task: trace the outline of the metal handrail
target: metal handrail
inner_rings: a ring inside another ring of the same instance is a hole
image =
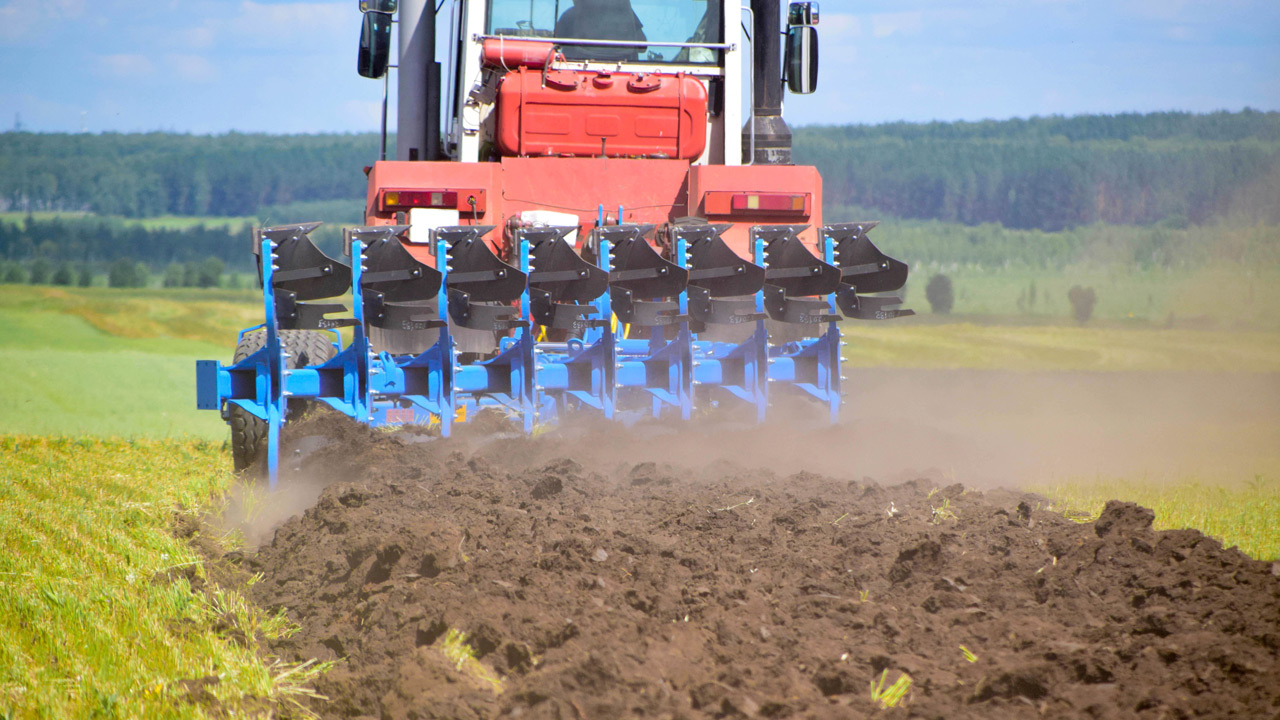
[[[751,33],[744,33],[749,40],[752,52],[747,60],[750,70],[748,74],[748,106],[750,110],[748,117],[749,134],[750,142],[749,157],[742,165],[754,165],[755,140],[754,103],[755,66],[753,57],[755,48],[754,29],[754,10],[748,6],[740,7],[740,11],[750,15]]]
[[[657,47],[700,48],[726,50],[735,50],[737,45],[726,43],[703,43],[611,40],[579,38],[535,37],[512,35],[501,35],[477,34],[473,38],[477,40],[494,39],[510,39],[515,38],[534,41],[561,44],[615,47]]]

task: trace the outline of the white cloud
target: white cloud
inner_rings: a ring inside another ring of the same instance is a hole
[[[172,40],[169,46],[186,50],[202,50],[252,47],[273,49],[326,46],[354,38],[359,26],[359,13],[354,3],[313,2],[293,2],[281,4],[270,4],[245,0],[236,5],[228,3],[211,7],[202,15],[200,24],[171,31],[167,34]]]
[[[137,54],[112,54],[98,57],[98,66],[94,69],[101,74],[114,77],[125,78],[135,78],[149,76],[155,72],[155,68],[151,60],[145,56]]]
[[[1130,0],[1128,6],[1133,13],[1139,17],[1158,20],[1176,21],[1185,19],[1187,9],[1190,4],[1190,0]]]
[[[55,21],[77,18],[84,13],[84,0],[12,0],[0,9],[0,40],[9,41],[27,41],[38,40]]]
[[[37,21],[39,7],[34,3],[16,0],[10,4],[0,8],[0,39],[7,41],[15,40],[24,36]]]
[[[850,14],[824,13],[821,17],[820,35],[829,43],[835,43],[859,38],[862,34],[862,22],[860,18]]]
[[[175,33],[181,47],[189,49],[208,49],[214,45],[217,34],[216,29],[209,23],[197,27],[180,30]]]
[[[346,126],[371,130],[380,128],[381,116],[381,101],[348,100],[339,107],[339,116]],[[389,108],[389,121],[394,127],[394,110]]]
[[[313,3],[299,2],[280,4],[263,4],[247,0],[240,5],[238,15],[230,20],[226,25],[227,30],[241,37],[269,42],[273,45],[282,45],[301,40],[311,43],[324,44],[343,36],[351,35],[356,31],[350,20],[355,3]]]
[[[185,54],[170,54],[165,57],[165,64],[166,70],[179,79],[190,82],[199,83],[208,83],[214,81],[218,76],[217,68],[205,56]]]
[[[922,29],[924,12],[919,11],[911,12],[883,13],[870,15],[872,34],[879,39],[896,34],[913,34],[918,32]]]

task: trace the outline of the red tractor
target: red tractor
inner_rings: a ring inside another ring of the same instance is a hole
[[[385,78],[398,13],[396,160],[387,160],[384,109],[383,158],[367,169],[366,226],[345,231],[351,265],[325,255],[306,237],[315,224],[266,228],[255,234],[266,304],[265,332],[243,333],[235,365],[201,362],[200,407],[219,408],[232,425],[238,466],[266,456],[274,477],[277,432],[293,401],[323,402],[364,422],[438,424],[445,435],[456,418],[485,407],[500,408],[526,429],[569,412],[592,412],[620,420],[670,415],[684,418],[711,406],[763,421],[774,393],[794,393],[813,400],[833,422],[841,406],[841,320],[901,317],[898,298],[878,294],[903,287],[908,268],[880,252],[865,236],[875,223],[833,223],[823,216],[821,178],[814,167],[791,165],[791,134],[781,116],[782,92],[812,93],[817,82],[817,2],[791,3],[784,34],[779,0],[753,0],[750,9],[720,0],[485,0],[365,0],[358,66],[364,77]],[[314,302],[352,293],[352,318],[330,318],[342,305]],[[345,346],[322,332],[351,324],[353,340]]]

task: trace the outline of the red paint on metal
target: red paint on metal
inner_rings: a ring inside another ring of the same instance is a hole
[[[495,163],[377,161],[368,175],[368,191],[366,197],[365,223],[369,225],[397,225],[397,212],[381,208],[381,197],[383,189],[431,189],[454,188],[459,192],[459,222],[465,225],[480,224],[501,225],[501,168]],[[406,248],[414,258],[434,268],[437,260],[427,246],[405,244]],[[497,229],[487,239],[496,252],[502,248],[501,232]],[[480,192],[475,214],[467,201],[470,192]]]
[[[382,211],[378,205],[382,189],[470,189],[484,194],[473,215],[459,190],[459,223],[497,226],[485,239],[501,257],[510,258],[505,229],[508,219],[527,210],[553,210],[577,215],[580,233],[590,232],[603,205],[607,224],[617,224],[618,206],[623,206],[622,222],[662,224],[686,215],[705,217],[711,221],[733,223],[723,237],[742,257],[750,259],[749,227],[764,224],[808,224],[800,236],[813,252],[820,253],[817,228],[821,228],[821,180],[815,168],[804,166],[692,166],[685,160],[602,158],[509,157],[497,162],[472,163],[379,161],[370,172],[366,224],[396,224],[396,213]],[[754,212],[748,216],[731,210],[732,195],[807,195],[806,213]],[[411,255],[432,267],[436,260],[425,245],[406,245]],[[728,200],[717,206],[718,196]]]
[[[378,206],[380,210],[390,212],[414,207],[455,209],[461,212],[470,213],[474,210],[478,214],[483,214],[486,210],[486,202],[487,190],[480,188],[447,188],[441,187],[419,188],[393,188],[381,188]]]
[[[578,215],[580,232],[587,233],[595,224],[602,204],[609,224],[616,224],[619,205],[624,209],[623,222],[662,224],[685,214],[687,200],[685,187],[689,168],[687,160],[669,160],[605,158],[504,158],[501,162],[479,163],[379,161],[369,175],[369,196],[373,200],[366,210],[366,224],[396,224],[396,213],[382,211],[378,202],[383,188],[473,188],[484,192],[485,202],[473,216],[468,206],[460,211],[459,223],[497,226],[485,239],[498,255],[507,257],[507,244],[503,234],[508,219],[526,210],[554,210]],[[405,245],[414,257],[434,268],[435,259],[424,245]],[[460,194],[459,206],[466,200]]]
[[[482,64],[507,70],[513,70],[522,66],[534,69],[543,69],[553,55],[554,43],[546,41],[497,37],[484,40],[481,53]]]
[[[415,414],[412,408],[388,408],[385,416],[387,424],[406,424],[413,423],[415,419]]]
[[[713,222],[730,222],[734,225],[722,235],[728,245],[744,258],[751,259],[749,228],[753,225],[782,224],[808,224],[807,228],[799,234],[800,239],[813,252],[820,255],[819,230],[822,224],[821,207],[822,180],[815,168],[810,166],[755,165],[751,166],[695,166],[690,169],[688,188],[688,214],[704,217]],[[732,197],[739,194],[774,195],[808,195],[804,213],[788,212],[752,211],[748,214],[732,209]]]
[[[808,193],[796,194],[766,193],[737,193],[731,195],[731,209],[735,212],[750,213],[796,213],[808,215]]]
[[[594,226],[601,204],[610,224],[618,222],[616,217],[619,205],[624,209],[623,222],[661,224],[683,215],[686,203],[685,186],[689,164],[680,160],[663,160],[606,158],[505,158],[501,161],[503,188],[504,212],[507,217],[526,210],[553,210],[577,214],[584,232]]]
[[[811,214],[811,197],[809,193],[768,193],[752,192],[706,191],[703,206],[707,215],[743,217],[755,217],[760,215],[781,214],[806,217]]]
[[[595,156],[626,157],[664,155],[670,158],[695,160],[703,153],[706,144],[707,96],[705,87],[697,79],[683,75],[580,72],[565,70],[534,73],[523,67],[505,75],[499,88],[496,137],[499,150],[504,156]]]

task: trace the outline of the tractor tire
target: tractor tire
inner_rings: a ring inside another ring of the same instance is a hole
[[[235,472],[242,472],[265,462],[267,447],[268,426],[266,421],[233,404],[228,410],[228,420],[231,430],[231,447]],[[323,363],[337,354],[329,333],[315,330],[281,330],[280,337],[282,346],[291,356],[286,359],[286,367],[290,369]],[[238,363],[266,345],[266,331],[256,331],[243,335],[236,348],[233,361]],[[311,404],[304,401],[288,401],[287,416],[295,416],[302,413]]]

